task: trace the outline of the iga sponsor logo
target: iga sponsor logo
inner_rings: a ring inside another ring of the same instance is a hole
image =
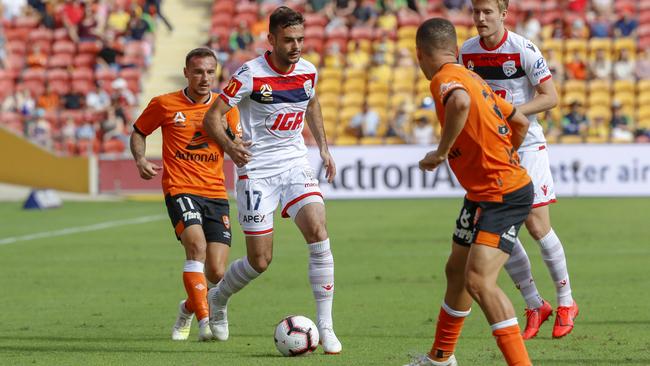
[[[278,113],[275,118],[270,128],[267,123],[267,127],[270,132],[277,136],[277,132],[284,131],[294,131],[298,130],[302,127],[304,119],[304,112],[302,111],[296,112]],[[271,119],[267,119],[268,122]]]

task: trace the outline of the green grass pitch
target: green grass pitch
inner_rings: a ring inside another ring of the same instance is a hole
[[[156,221],[0,245],[0,365],[401,365],[409,361],[408,353],[428,351],[432,340],[434,324],[444,289],[444,264],[449,251],[451,232],[461,204],[461,199],[425,199],[417,200],[327,201],[329,229],[336,267],[335,325],[345,350],[338,356],[325,356],[320,349],[309,357],[290,359],[281,357],[273,345],[274,325],[287,314],[303,314],[313,319],[315,311],[307,277],[307,249],[292,221],[276,217],[274,262],[266,273],[230,300],[231,339],[224,343],[201,343],[196,340],[196,323],[188,342],[172,342],[169,338],[179,302],[184,296],[181,277],[183,250],[175,240],[162,202],[65,203],[61,209],[38,212],[24,212],[18,203],[0,203],[0,241],[5,238],[153,215],[166,215]],[[526,342],[534,365],[650,365],[650,262],[648,198],[621,199],[562,199],[552,207],[553,226],[565,245],[573,290],[582,311],[572,334],[558,341],[551,338],[552,322],[545,323],[536,339]],[[481,311],[476,305],[464,329],[456,354],[461,365],[504,365]],[[555,305],[553,286],[535,243],[522,230],[522,239],[529,253],[539,289]],[[514,303],[522,326],[524,303],[504,273],[500,282]],[[234,241],[231,259],[241,257],[245,251],[239,225],[233,224]]]

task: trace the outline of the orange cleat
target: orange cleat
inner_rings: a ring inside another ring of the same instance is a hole
[[[577,303],[574,301],[572,305],[567,307],[561,306],[557,308],[556,314],[556,318],[555,323],[552,334],[553,338],[560,338],[569,334],[572,330],[574,326],[574,321],[577,317],[579,313],[579,309]]]
[[[525,329],[522,335],[522,339],[526,340],[534,338],[538,333],[541,326],[551,315],[553,311],[550,303],[544,300],[542,306],[538,308],[534,309],[526,309],[525,313],[527,321]]]

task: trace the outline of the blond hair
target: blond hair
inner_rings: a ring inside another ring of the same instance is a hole
[[[502,12],[508,9],[509,4],[509,0],[492,0],[495,1],[497,5],[500,12]],[[474,5],[478,0],[472,0],[472,4]]]

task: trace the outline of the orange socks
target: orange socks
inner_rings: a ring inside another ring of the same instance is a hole
[[[522,337],[520,333],[520,329],[515,319],[512,319],[516,324],[497,329],[495,329],[493,324],[493,334],[496,338],[497,344],[504,356],[508,365],[511,366],[531,366],[532,364],[530,360]],[[499,324],[504,323],[509,321],[498,323]]]
[[[203,270],[203,263],[189,260],[186,262],[183,274],[183,281],[188,297],[184,307],[190,312],[194,312],[198,320],[208,318],[209,314],[207,298],[207,282]]]
[[[471,311],[457,311],[450,308],[444,303],[442,307],[441,307],[437,323],[436,330],[435,340],[428,356],[433,359],[448,359],[453,353],[462,329],[465,318]]]

